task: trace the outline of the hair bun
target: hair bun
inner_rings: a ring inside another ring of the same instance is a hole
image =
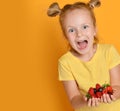
[[[100,0],[90,0],[89,3],[88,3],[91,8],[99,7],[101,4]]]
[[[56,3],[52,3],[49,7],[47,13],[47,15],[53,17],[60,14],[61,12],[61,10],[58,4],[59,3],[54,2]]]

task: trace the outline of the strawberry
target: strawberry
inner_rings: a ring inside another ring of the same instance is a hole
[[[93,95],[92,96],[92,97],[97,98],[97,95],[95,94]]]
[[[96,89],[97,91],[100,87],[101,88],[100,84],[97,83],[96,85]]]
[[[102,92],[96,92],[97,99],[98,97],[99,99],[102,95]]]
[[[107,89],[107,93],[109,94],[113,94],[113,90],[111,86],[108,86]]]
[[[113,94],[113,90],[111,86],[109,85],[111,84],[103,84],[103,89],[102,93],[105,94]]]
[[[107,88],[104,88],[102,92],[102,94],[107,94]]]
[[[111,85],[105,83],[105,84],[102,85],[103,88],[105,88]]]
[[[92,97],[94,94],[94,88],[90,87],[88,92]]]
[[[92,97],[96,98],[95,91],[94,93],[94,88],[90,87],[88,93],[92,99]]]

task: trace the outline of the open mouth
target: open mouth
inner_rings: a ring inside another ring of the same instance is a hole
[[[84,41],[77,42],[79,50],[80,48],[81,50],[86,48],[88,43],[88,41],[86,40],[82,40]]]

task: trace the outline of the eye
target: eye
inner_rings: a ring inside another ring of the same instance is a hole
[[[76,31],[72,28],[68,30],[68,32],[72,32]]]
[[[87,25],[83,25],[82,29],[86,29],[90,26]]]

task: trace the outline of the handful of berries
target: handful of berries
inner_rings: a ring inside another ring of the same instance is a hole
[[[87,94],[86,95],[86,96],[88,99],[93,97],[96,98],[102,98],[100,97],[104,94],[107,94],[112,95],[113,94],[113,90],[111,86],[108,84],[103,84],[101,87],[101,85],[97,83],[95,87],[96,88],[90,87]]]

